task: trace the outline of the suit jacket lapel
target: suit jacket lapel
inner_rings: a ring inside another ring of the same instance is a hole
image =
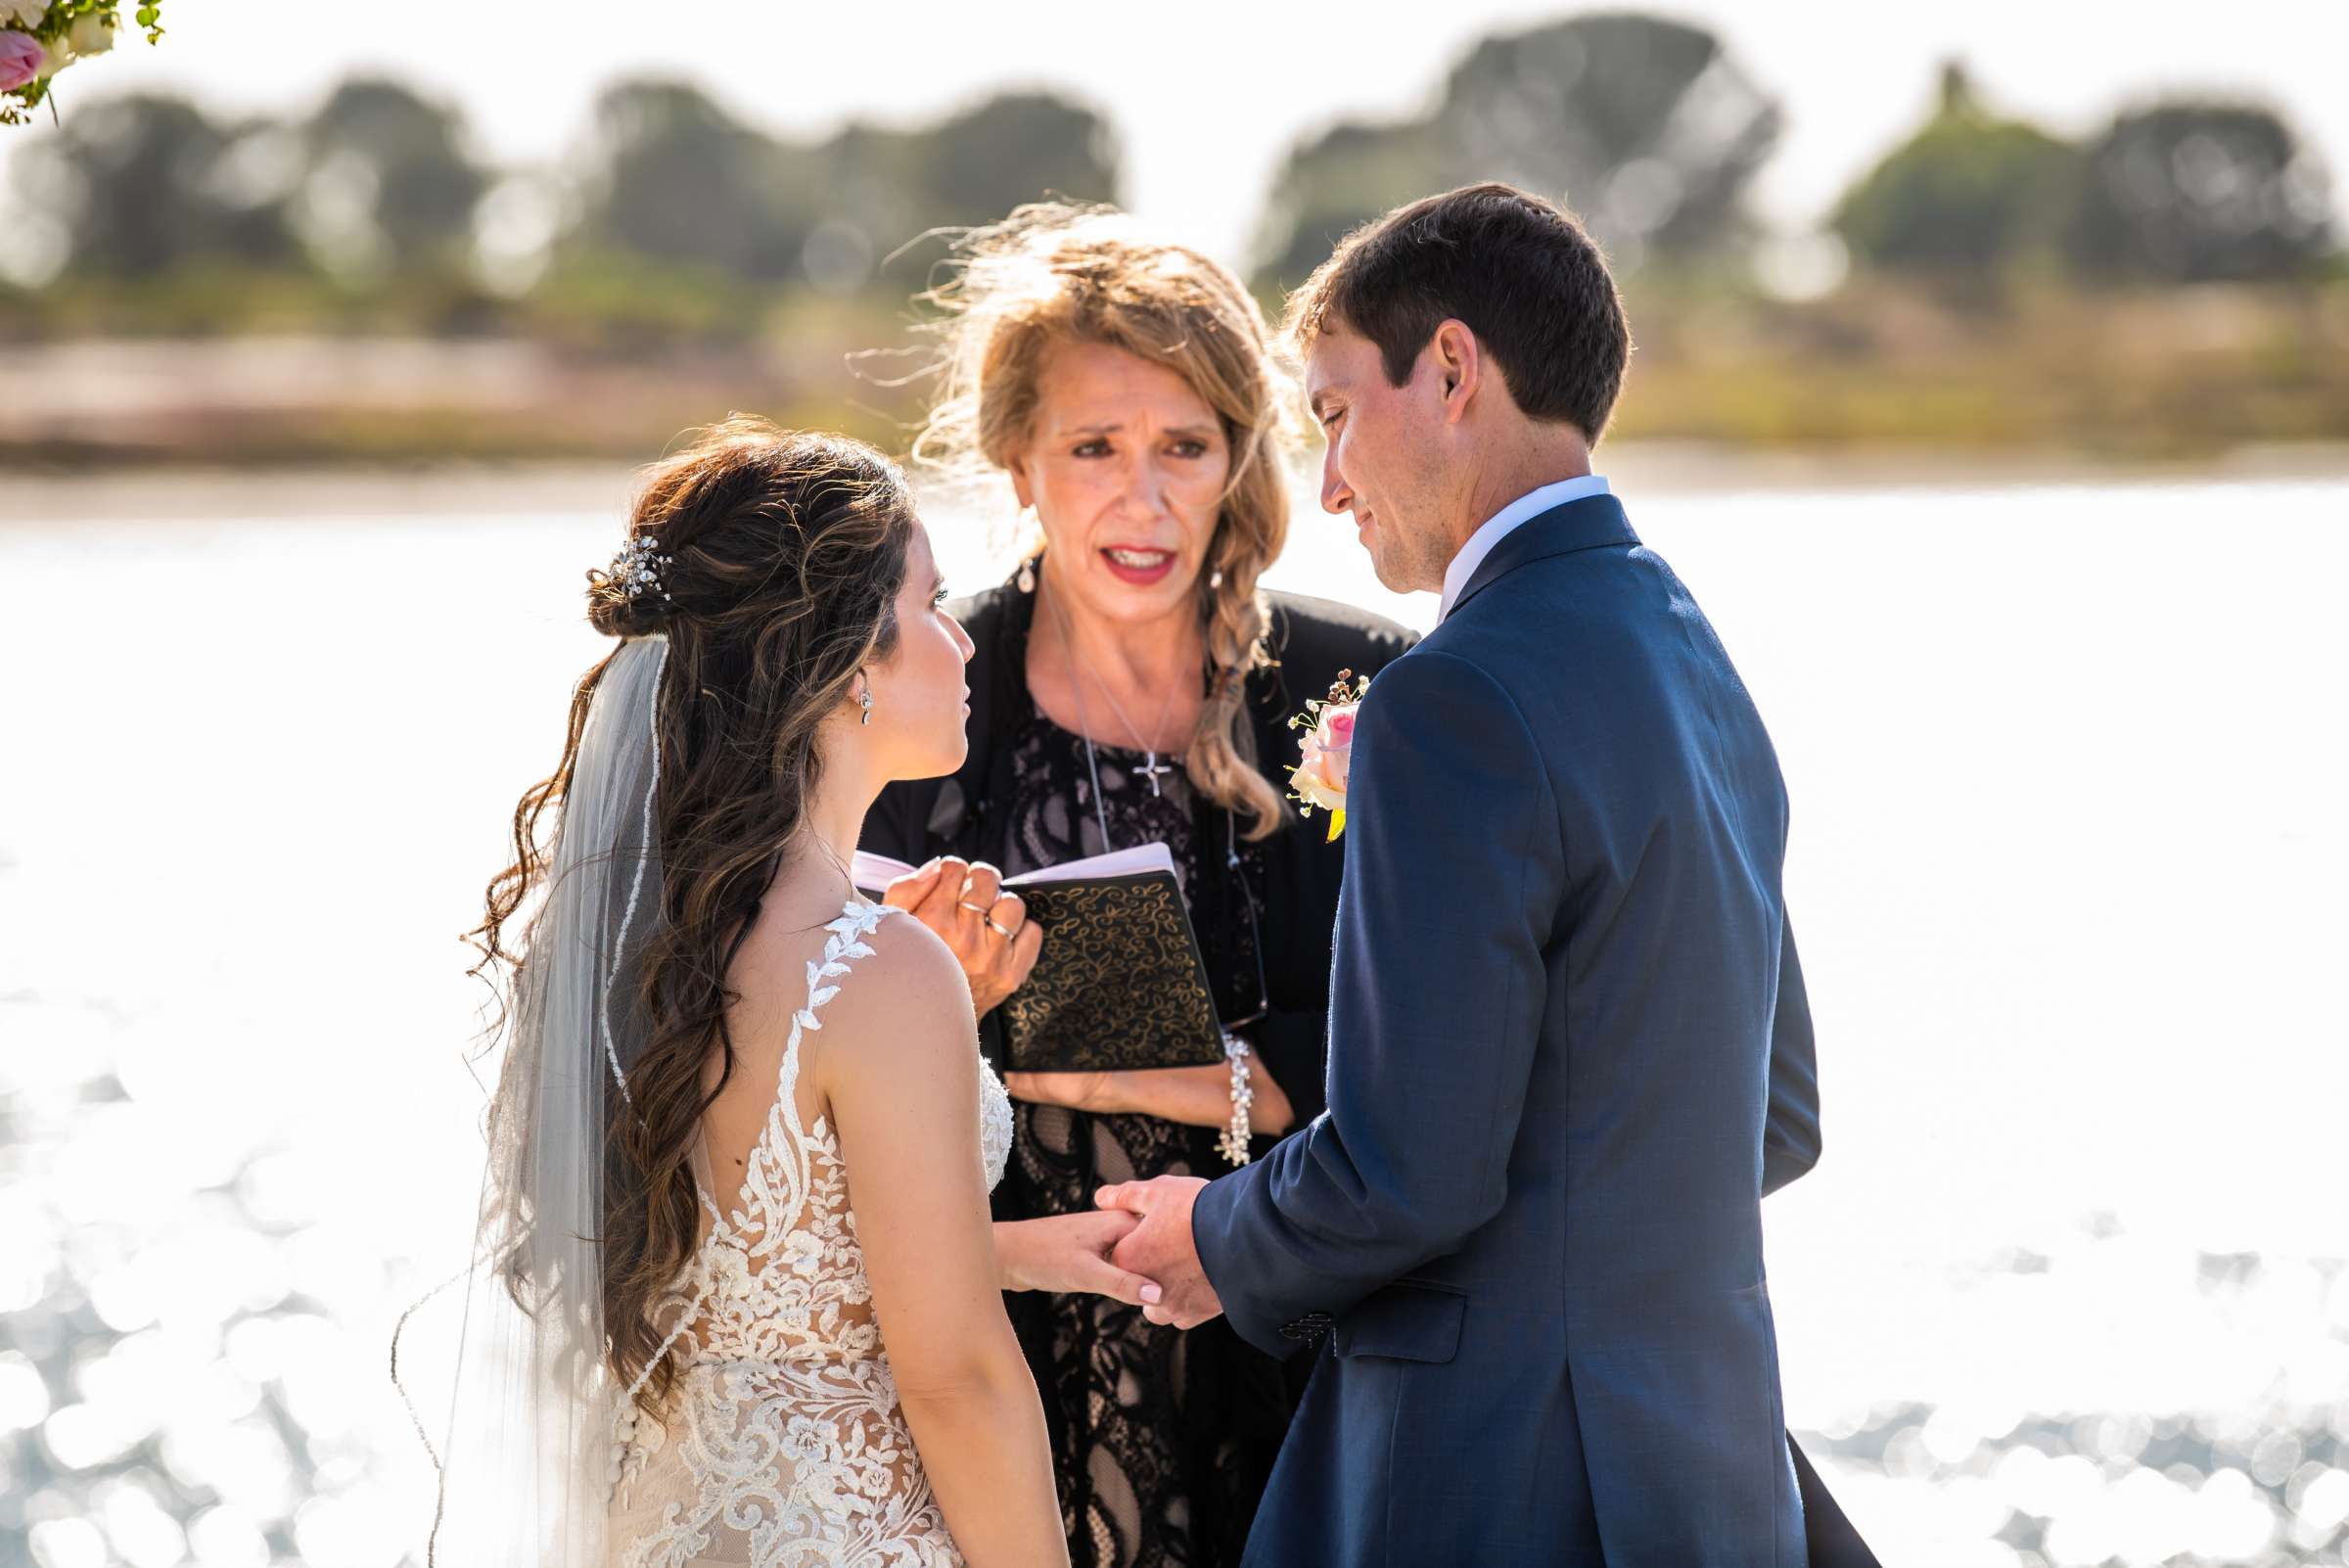
[[[1596,495],[1574,500],[1532,518],[1502,538],[1477,567],[1450,613],[1456,617],[1481,591],[1505,575],[1535,561],[1592,548],[1640,543],[1618,500],[1613,495]]]

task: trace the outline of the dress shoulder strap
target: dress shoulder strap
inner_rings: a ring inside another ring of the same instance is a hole
[[[836,994],[855,959],[871,955],[875,950],[866,940],[891,913],[898,912],[892,906],[852,899],[840,917],[825,926],[826,938],[821,956],[806,962],[807,998],[794,1016],[779,1073],[777,1107],[794,1134],[801,1133],[795,1096],[801,1044],[805,1032],[821,1029],[820,1008]]]

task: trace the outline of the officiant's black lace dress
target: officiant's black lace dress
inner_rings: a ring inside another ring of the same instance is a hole
[[[1024,1338],[1048,1334],[1048,1402],[1068,1413],[1055,1435],[1055,1471],[1076,1568],[1148,1568],[1235,1563],[1289,1415],[1281,1367],[1245,1346],[1221,1319],[1187,1333],[1148,1323],[1140,1310],[1104,1297],[1037,1296]],[[1169,844],[1220,994],[1254,998],[1258,988],[1257,958],[1247,921],[1218,918],[1218,899],[1203,899],[1202,855],[1230,853],[1221,836],[1206,845],[1192,790],[1178,767],[1158,777],[1158,793],[1136,772],[1144,754],[1095,744],[1108,842],[1104,847],[1083,742],[1030,708],[1013,741],[1014,795],[1003,869],[1008,876],[1158,839]],[[1016,1101],[1015,1154],[1007,1180],[1020,1212],[1036,1215],[1091,1211],[1098,1184],[1166,1175],[1217,1176],[1231,1169],[1217,1151],[1218,1131],[1138,1114],[1094,1114]],[[1263,852],[1241,841],[1235,847],[1252,885],[1263,887]]]

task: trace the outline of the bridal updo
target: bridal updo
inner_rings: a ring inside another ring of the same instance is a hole
[[[915,515],[908,484],[895,464],[861,440],[821,433],[790,432],[739,415],[707,430],[646,472],[622,547],[608,566],[587,572],[587,615],[595,629],[618,638],[667,631],[680,618],[740,632],[876,621],[879,635],[889,635],[888,615],[901,576],[905,545]]]
[[[784,431],[740,417],[712,428],[647,472],[618,554],[588,575],[586,617],[598,630],[621,640],[659,633],[668,639],[653,718],[659,762],[653,791],[660,919],[649,922],[639,958],[624,1079],[631,1112],[609,1094],[602,1293],[612,1370],[623,1388],[650,1367],[638,1406],[657,1416],[674,1388],[674,1361],[658,1356],[657,1304],[682,1274],[698,1238],[698,1201],[688,1159],[701,1119],[736,1067],[726,1020],[728,967],[797,835],[820,775],[819,725],[850,702],[859,669],[892,653],[898,635],[894,613],[917,518],[904,478],[880,452],[844,437]],[[530,965],[530,927],[514,936],[516,918],[543,883],[593,700],[618,648],[576,683],[557,770],[523,794],[511,823],[514,860],[487,885],[477,967],[510,1003]],[[703,1071],[714,1052],[721,1068],[708,1088]]]
[[[1255,300],[1226,268],[1195,250],[1151,239],[1115,208],[1047,203],[1022,206],[1000,223],[965,233],[942,282],[922,298],[939,313],[930,325],[940,344],[937,398],[913,447],[916,460],[954,483],[996,483],[1031,437],[1048,351],[1065,344],[1115,347],[1176,372],[1219,417],[1233,458],[1195,596],[1208,653],[1205,704],[1184,756],[1192,787],[1246,822],[1249,839],[1266,838],[1284,820],[1282,798],[1255,767],[1253,731],[1243,708],[1245,674],[1267,662],[1268,611],[1257,583],[1285,544],[1288,517],[1282,455],[1296,426],[1294,393],[1270,356],[1268,328]],[[1035,554],[1041,541],[1034,535],[1016,542],[1023,558]]]

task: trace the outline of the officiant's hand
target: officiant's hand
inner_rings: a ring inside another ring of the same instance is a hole
[[[1140,1223],[1134,1216],[1120,1211],[1062,1215],[1025,1221],[994,1222],[993,1230],[1003,1289],[1096,1294],[1147,1309],[1161,1300],[1162,1290],[1153,1280],[1119,1267],[1111,1259],[1112,1250]]]
[[[1002,1080],[1008,1092],[1017,1099],[1097,1113],[1115,1112],[1130,1108],[1118,1091],[1121,1075],[1110,1071],[1046,1073],[1008,1071]]]
[[[962,966],[971,990],[975,1013],[984,1017],[1024,984],[1036,963],[1042,940],[1041,928],[1028,922],[1024,900],[1001,890],[1001,873],[991,865],[945,855],[888,885],[882,901],[911,913],[947,943]]]
[[[1140,1224],[1116,1247],[1111,1259],[1118,1267],[1155,1280],[1163,1290],[1162,1300],[1143,1309],[1149,1321],[1188,1329],[1221,1314],[1222,1307],[1199,1261],[1193,1240],[1191,1218],[1197,1195],[1208,1183],[1202,1178],[1172,1176],[1106,1186],[1096,1193],[1096,1205],[1103,1210],[1121,1210],[1140,1217]]]

